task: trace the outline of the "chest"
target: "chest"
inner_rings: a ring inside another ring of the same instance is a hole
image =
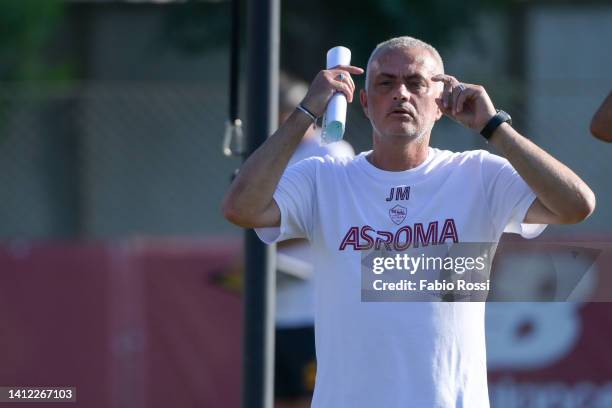
[[[353,178],[348,178],[339,183],[333,184],[323,191],[319,192],[316,213],[318,229],[317,233],[319,241],[331,250],[364,250],[389,245],[396,250],[402,250],[414,246],[471,241],[487,241],[491,231],[487,205],[481,185],[477,180],[459,180],[451,174],[429,180],[382,182],[375,183]]]

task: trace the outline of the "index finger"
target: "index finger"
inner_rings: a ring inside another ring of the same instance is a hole
[[[352,74],[354,74],[358,75],[363,74],[364,70],[362,68],[350,65],[338,65],[331,68],[329,69],[339,69],[344,70]]]
[[[452,82],[454,78],[451,76],[444,74],[439,74],[432,76],[430,79],[437,82],[450,83]]]

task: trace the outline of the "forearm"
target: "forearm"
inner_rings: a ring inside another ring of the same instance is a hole
[[[223,212],[247,220],[252,217],[262,213],[271,203],[276,188],[280,179],[303,136],[312,122],[306,115],[295,110],[285,123],[254,152],[249,157],[241,167],[236,177],[232,183],[223,201]]]
[[[273,195],[290,159],[312,122],[311,117],[301,110],[294,110],[291,115],[272,136],[265,141],[245,162],[230,187],[223,201],[222,208],[225,218],[234,224],[249,228],[261,226],[277,226],[280,222],[280,210],[273,200]],[[363,74],[363,69],[352,66],[339,66],[333,69],[320,71],[313,81],[306,95],[302,101],[302,105],[315,116],[321,116],[330,99],[336,92],[342,92],[351,103],[355,86],[350,74]]]
[[[529,140],[521,135],[508,124],[501,124],[493,134],[490,141],[512,165],[534,192],[542,204],[551,212],[558,216],[561,221],[569,223],[580,221],[585,218],[593,211],[595,203],[595,196],[589,187],[569,168]]]

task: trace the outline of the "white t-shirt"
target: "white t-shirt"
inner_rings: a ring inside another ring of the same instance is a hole
[[[281,211],[281,227],[255,229],[265,243],[304,236],[311,241],[315,255],[315,332],[317,359],[317,372],[313,407],[335,408],[410,407],[489,407],[488,399],[484,319],[485,303],[451,302],[361,302],[361,251],[350,245],[341,249],[343,240],[352,227],[370,226],[373,230],[393,232],[406,225],[452,222],[459,242],[497,242],[504,231],[520,233],[527,238],[537,236],[546,226],[522,224],[525,215],[536,196],[506,160],[482,150],[457,153],[429,148],[427,159],[416,168],[399,172],[382,171],[367,161],[365,151],[353,159],[307,158],[286,170],[273,196]],[[404,221],[392,216],[389,210],[398,203],[388,200],[391,188],[410,187],[409,197],[399,197],[406,213]]]
[[[281,329],[305,327],[311,327],[314,323],[314,280],[295,277],[280,273],[276,287],[276,327]],[[351,145],[343,140],[330,144],[321,144],[320,134],[318,131],[313,137],[305,139],[299,145],[289,162],[289,166],[309,157],[322,157],[328,155],[335,157],[354,157],[355,153]],[[313,255],[311,247],[308,241],[302,240],[287,247],[278,248],[278,254],[286,257],[280,258],[278,262],[296,260],[301,261],[302,264],[310,266],[311,274],[315,271],[312,266],[313,260]]]

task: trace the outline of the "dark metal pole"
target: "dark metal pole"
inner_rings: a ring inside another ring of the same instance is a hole
[[[247,230],[245,238],[246,267],[245,279],[242,403],[243,408],[271,408],[273,403],[274,321],[275,277],[274,246],[267,246],[260,241],[252,230]],[[248,5],[247,108],[246,125],[248,146],[246,151],[249,155],[262,144],[277,126],[278,108],[278,76],[279,62],[280,0],[249,0]]]
[[[238,117],[239,91],[239,78],[240,56],[240,12],[241,0],[232,0],[231,7],[231,18],[232,20],[230,38],[230,88],[229,111],[229,120],[233,123]]]

